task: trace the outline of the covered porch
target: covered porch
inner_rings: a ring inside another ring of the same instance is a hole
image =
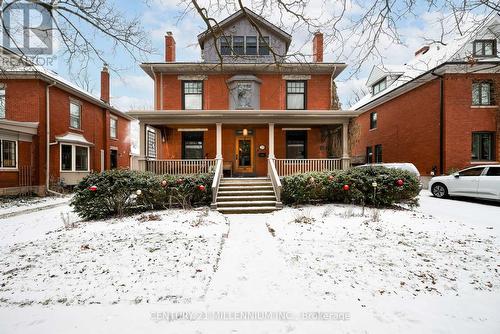
[[[140,153],[133,165],[136,169],[145,170],[160,174],[182,174],[215,172],[218,160],[225,176],[267,176],[274,168],[278,177],[312,171],[336,170],[350,168],[349,141],[349,120],[356,115],[352,112],[323,110],[319,111],[263,110],[258,111],[230,110],[215,111],[211,110],[197,111],[178,110],[180,111],[137,111],[130,114],[140,120]]]

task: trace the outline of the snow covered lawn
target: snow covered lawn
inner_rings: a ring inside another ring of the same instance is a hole
[[[22,306],[36,304],[48,305],[53,304],[75,305],[92,304],[141,303],[166,301],[177,302],[187,302],[200,298],[204,295],[214,271],[214,267],[219,256],[223,234],[227,233],[228,226],[223,216],[214,212],[204,211],[187,211],[175,210],[106,221],[79,223],[74,228],[65,229],[61,218],[56,213],[58,209],[52,209],[52,217],[43,217],[58,223],[58,227],[54,229],[49,228],[41,238],[41,231],[36,232],[31,240],[18,241],[18,230],[8,230],[15,223],[0,222],[6,226],[0,246],[0,266],[2,274],[2,284],[0,288],[0,304],[4,306],[15,305]],[[26,228],[20,232],[31,234]],[[70,215],[70,220],[77,217]]]
[[[421,207],[414,210],[376,210],[344,205],[330,205],[287,208],[271,214],[222,216],[216,212],[171,210],[107,221],[79,223],[72,229],[64,229],[61,215],[73,222],[79,219],[65,206],[0,220],[0,333],[147,333],[472,333],[500,333],[500,205],[436,199],[424,191],[420,197]],[[249,312],[271,312],[272,320],[241,320]],[[227,315],[231,320],[202,320],[215,313]],[[317,320],[317,316],[333,316],[345,318]],[[274,319],[283,312],[290,316],[285,319]],[[166,320],[166,315],[180,318]]]

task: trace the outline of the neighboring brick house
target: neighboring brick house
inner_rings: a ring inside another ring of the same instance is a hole
[[[470,34],[451,44],[443,45],[438,43],[426,46],[416,52],[413,60],[405,65],[397,66],[374,66],[366,84],[372,91],[351,108],[362,113],[357,119],[359,137],[352,152],[358,163],[393,162],[409,162],[414,163],[422,175],[441,174],[475,164],[496,163],[500,160],[500,113],[499,109],[500,73],[500,61],[498,49],[500,32],[500,16],[495,14],[478,27]]]
[[[74,185],[85,175],[92,171],[99,171],[112,168],[128,168],[130,164],[130,117],[109,105],[109,73],[105,67],[101,74],[101,99],[97,98],[50,71],[43,68],[22,62],[18,56],[4,49],[0,79],[0,151],[2,152],[0,160],[0,194],[11,194],[31,191],[41,194],[45,193],[50,184]],[[47,160],[47,147],[49,147],[50,160]],[[47,125],[47,116],[50,120]]]
[[[214,163],[222,163],[225,176],[267,176],[276,168],[276,175],[283,176],[301,171],[346,168],[349,164],[347,136],[349,120],[356,114],[338,110],[338,99],[334,80],[347,65],[323,62],[323,35],[317,31],[313,40],[313,62],[290,62],[287,54],[292,36],[246,8],[233,14],[219,23],[217,37],[208,30],[197,36],[202,52],[202,62],[175,62],[175,38],[168,32],[165,38],[165,61],[157,63],[144,63],[140,66],[154,81],[154,111],[135,111],[128,113],[141,121],[140,167],[156,172],[183,173],[187,171],[198,171],[209,170]],[[214,40],[219,47],[214,48]]]

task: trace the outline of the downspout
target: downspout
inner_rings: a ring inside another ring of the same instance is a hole
[[[439,78],[440,82],[440,104],[439,115],[440,119],[439,134],[439,171],[440,175],[444,175],[444,118],[444,79],[443,75],[441,75],[431,72],[431,74]]]
[[[54,82],[46,86],[46,189],[47,193],[53,194],[59,196],[63,196],[60,193],[50,190],[50,134],[50,91],[49,93],[50,87],[56,86],[56,82]]]

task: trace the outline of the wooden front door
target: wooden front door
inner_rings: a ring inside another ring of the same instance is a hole
[[[235,148],[236,148],[235,155],[235,173],[240,174],[248,174],[254,172],[254,147],[253,136],[237,136]]]

